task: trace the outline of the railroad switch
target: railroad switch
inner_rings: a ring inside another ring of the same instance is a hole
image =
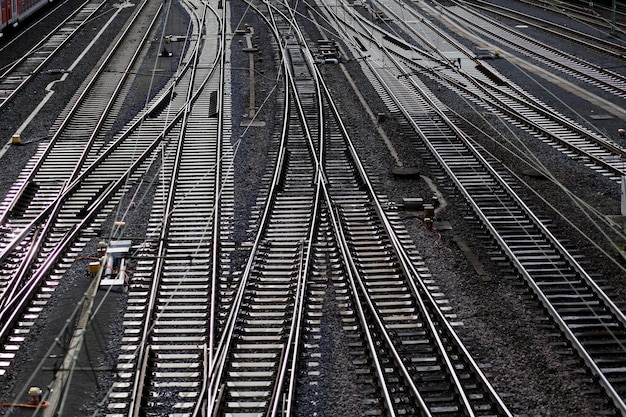
[[[338,64],[340,61],[340,56],[338,46],[336,41],[334,40],[319,39],[317,42],[319,59],[316,60],[316,63],[321,64]]]
[[[112,287],[113,290],[122,292],[128,282],[129,272],[127,269],[127,260],[125,257],[129,252],[132,244],[132,240],[115,240],[110,242],[106,250],[104,262],[104,270],[100,282],[100,287]]]

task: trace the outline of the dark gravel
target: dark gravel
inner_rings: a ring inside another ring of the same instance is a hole
[[[459,330],[468,347],[512,410],[522,416],[581,416],[612,415],[616,411],[606,401],[601,388],[584,369],[583,364],[546,315],[544,309],[510,267],[491,260],[495,245],[481,231],[464,201],[439,171],[431,171],[428,156],[423,153],[401,119],[389,113],[382,126],[392,140],[405,166],[419,166],[423,175],[433,179],[449,205],[437,215],[452,226],[452,230],[427,230],[414,213],[407,212],[405,223],[429,268],[464,326]],[[568,242],[567,246],[584,255],[584,262],[613,299],[622,305],[624,298],[623,271],[610,262],[563,219],[580,226],[597,243],[606,241],[588,226],[588,219],[556,185],[546,180],[526,175],[529,167],[520,163],[515,154],[492,138],[504,136],[509,140],[522,142],[553,174],[560,183],[606,215],[619,213],[618,188],[616,184],[563,155],[536,138],[513,127],[514,138],[499,120],[463,100],[455,93],[424,77],[423,81],[448,105],[477,128],[461,123],[470,135],[546,198],[559,212],[554,211],[522,187],[521,195],[546,218],[554,219],[553,232]],[[381,189],[393,201],[400,202],[403,197],[422,197],[427,201],[433,194],[422,179],[399,179],[391,174],[395,164],[357,103],[356,98],[337,68],[325,65],[322,70],[348,125],[350,135],[354,138],[371,174],[379,178]],[[608,137],[624,145],[624,140],[617,135],[617,129],[624,126],[624,119],[593,119],[592,115],[605,113],[584,100],[542,80],[530,81],[527,75],[505,60],[489,61],[496,69],[554,108],[582,124],[606,133]],[[356,61],[344,63],[375,113],[386,110],[362,75]],[[584,56],[603,65],[619,66],[619,62],[592,51],[587,51],[566,40],[549,38],[552,45]],[[457,245],[456,240],[465,241],[488,274],[486,278],[479,276]],[[608,100],[619,104],[620,100],[569,77],[561,76]],[[525,5],[524,10],[533,13],[548,13]],[[349,415],[340,410],[333,410],[333,415]],[[533,35],[541,38],[542,32],[534,30]],[[623,261],[612,251],[622,266]],[[478,47],[465,41],[472,49]],[[495,126],[495,132],[485,121]],[[511,1],[502,3],[520,5]]]
[[[601,387],[584,370],[580,360],[546,317],[545,311],[511,268],[492,259],[493,243],[480,230],[463,200],[438,170],[431,170],[432,164],[402,120],[389,112],[361,72],[358,61],[343,62],[375,113],[385,112],[388,116],[382,125],[405,165],[419,167],[422,175],[433,179],[449,205],[437,215],[452,226],[452,230],[428,230],[420,221],[418,212],[404,212],[405,223],[435,279],[449,299],[454,312],[464,324],[459,330],[469,349],[479,362],[511,409],[522,417],[615,415],[611,405],[606,403]],[[234,21],[254,26],[260,51],[254,64],[262,76],[257,76],[257,103],[269,96],[267,103],[260,107],[258,118],[266,125],[247,128],[241,125],[247,113],[247,54],[242,51],[236,37],[232,47],[233,143],[241,142],[235,159],[236,223],[233,240],[244,244],[252,235],[249,221],[254,221],[253,208],[262,189],[268,164],[272,162],[273,137],[279,129],[280,88],[276,89],[276,54],[269,35],[260,29],[265,25],[241,2],[230,2]],[[481,115],[494,125],[501,135],[510,135],[500,121],[459,99],[457,94],[424,77],[423,81],[449,106],[478,128],[462,123],[472,137],[535,188],[541,191],[561,213],[556,213],[529,192],[521,190],[528,202],[554,221],[553,232],[569,241],[568,245],[578,249],[603,286],[618,303],[624,303],[623,273],[558,215],[562,214],[573,223],[581,225],[597,243],[604,240],[589,228],[583,212],[553,184],[546,180],[527,176],[525,167],[500,143],[492,139],[496,134]],[[320,67],[345,119],[348,129],[378,186],[392,201],[400,202],[403,197],[431,198],[433,194],[423,179],[398,178],[392,174],[395,162],[375,131],[375,123],[367,118],[337,65]],[[607,215],[619,212],[617,186],[524,132],[516,131],[516,140],[523,141],[563,184]],[[604,112],[554,85],[530,83],[527,76],[505,59],[491,62],[495,68],[559,111],[586,125],[591,125],[622,144],[626,143],[615,134],[624,123],[624,119],[599,120],[587,116]],[[0,161],[6,173],[0,181],[0,195],[5,195],[36,148],[36,141],[47,136],[51,124],[95,61],[94,57],[53,100],[37,122],[24,133],[26,146],[12,148]],[[344,395],[355,391],[350,378],[342,379],[345,343],[339,336],[336,342],[327,344],[330,353],[340,347],[337,360],[324,366],[328,399],[307,411],[318,415],[353,416],[357,395]],[[17,100],[1,116],[0,137],[9,138],[24,117],[33,109],[50,79],[42,76],[32,84],[30,92]],[[114,366],[116,358],[115,342],[121,335],[119,306],[124,302],[124,294],[112,294],[113,299],[101,327],[116,323],[98,342],[103,348],[94,361],[106,369]],[[67,275],[51,303],[59,306],[83,293],[85,274],[81,265],[76,265]],[[34,357],[53,342],[49,337],[60,327],[67,311],[51,312],[46,323],[34,330],[44,343],[30,343],[29,354]],[[98,375],[85,373],[83,379],[91,382],[83,388],[88,402],[101,399],[109,384],[111,374],[105,371]],[[605,65],[620,64],[596,52],[584,50],[566,40],[550,38],[553,45],[581,54]],[[467,244],[486,271],[487,277],[479,276],[457,244],[458,239]],[[25,377],[4,382],[3,399],[16,397]],[[501,2],[532,13],[551,14],[515,1]],[[27,375],[35,365],[25,358],[18,361],[18,367]],[[145,222],[150,207],[148,203],[136,215],[135,223]],[[312,25],[306,25],[312,43],[320,36]],[[74,59],[70,52],[51,67],[61,66]],[[234,270],[246,259],[243,253],[233,256]],[[330,337],[339,324],[328,321],[325,335]],[[99,236],[87,245],[83,254],[93,253]],[[79,51],[86,41],[86,36],[75,41],[72,50]],[[85,415],[80,404],[73,404],[73,412],[66,415]],[[593,91],[609,100],[617,101],[605,92]],[[140,236],[146,230],[140,226],[132,232]],[[325,306],[326,312],[336,311],[332,303]],[[532,31],[532,35],[542,38],[542,31]],[[50,376],[42,375],[42,386]],[[47,328],[55,320],[57,328]],[[330,290],[327,298],[335,298]]]

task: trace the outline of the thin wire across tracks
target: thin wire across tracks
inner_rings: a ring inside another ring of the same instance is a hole
[[[106,3],[99,0],[91,0],[86,2],[69,17],[51,32],[20,59],[0,69],[0,109],[6,106],[9,101],[19,92],[21,88],[37,75],[42,68],[76,35],[95,14],[102,10]],[[59,74],[64,70],[58,69]]]
[[[396,232],[389,222],[349,141],[345,130],[314,65],[310,52],[301,48],[304,43],[289,10],[277,5],[271,14],[287,67],[286,102],[283,142],[274,179],[255,245],[235,298],[235,303],[217,354],[216,380],[210,390],[217,404],[210,412],[259,415],[292,415],[296,393],[300,328],[305,328],[303,297],[315,262],[312,257],[319,217],[331,219],[334,243],[340,248],[342,269],[351,282],[350,302],[358,309],[359,325],[379,390],[381,411],[389,415],[436,415],[454,410],[459,415],[507,415],[507,410],[454,336],[432,298],[425,291],[418,272],[409,266],[411,262]],[[439,335],[441,331],[451,335],[445,344]],[[439,318],[430,320],[432,313]]]
[[[124,133],[105,150],[97,146],[102,146],[101,129],[111,115],[109,110],[117,105],[115,100],[128,87],[122,74],[127,74],[135,63],[138,52],[144,45],[140,38],[134,38],[135,48],[123,48],[122,41],[112,50],[110,59],[121,47],[122,55],[116,57],[119,70],[106,75],[103,79],[95,77],[70,107],[54,138],[46,145],[37,163],[4,203],[3,218],[4,232],[1,259],[14,259],[3,271],[2,311],[2,339],[6,338],[22,313],[65,251],[76,241],[81,232],[93,233],[93,229],[88,228],[105,207],[119,191],[128,187],[128,179],[134,174],[147,168],[148,159],[162,139],[161,133],[171,128],[161,119],[147,117],[156,115],[163,98],[159,99]],[[136,10],[149,14],[145,28],[147,36],[155,22],[154,11],[140,7]],[[94,153],[99,154],[89,165],[84,164]],[[103,88],[110,98],[102,102]],[[158,132],[156,136],[147,137],[147,132]],[[43,291],[53,291],[55,283],[51,282],[52,287]],[[93,129],[87,133],[84,129],[87,125]],[[7,346],[7,350],[15,350],[15,345]],[[32,321],[20,321],[28,325]],[[100,69],[111,68],[110,64]],[[76,146],[78,139],[82,146]]]

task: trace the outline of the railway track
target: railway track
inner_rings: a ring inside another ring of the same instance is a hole
[[[397,69],[393,70],[372,55],[364,63],[381,89],[393,103],[392,110],[400,111],[413,127],[426,148],[431,152],[499,246],[502,254],[515,268],[542,303],[555,322],[603,386],[617,408],[625,414],[621,371],[625,355],[621,340],[625,329],[624,315],[607,296],[580,264],[579,259],[569,253],[545,225],[514,192],[515,182],[505,171],[494,169],[492,161],[488,161],[466,136],[451,121],[447,110],[425,86],[407,73],[401,62],[395,60]],[[395,61],[389,53],[385,62]],[[378,44],[382,54],[387,49]],[[376,50],[370,49],[366,53],[374,54]]]
[[[195,64],[191,71],[191,83],[180,85],[179,96],[187,95],[185,108],[179,127],[169,135],[167,147],[162,150],[162,181],[156,192],[148,229],[149,241],[136,255],[139,261],[129,285],[129,298],[123,324],[125,334],[133,335],[123,339],[119,358],[117,377],[109,392],[106,407],[109,416],[136,415],[140,413],[159,415],[176,412],[186,415],[198,415],[206,406],[207,377],[213,358],[213,348],[218,329],[219,294],[228,283],[220,277],[228,273],[228,250],[229,220],[233,217],[232,173],[227,170],[232,162],[230,138],[223,133],[230,120],[228,82],[226,67],[226,37],[224,17],[218,10],[218,2],[191,5],[198,8],[200,30],[212,39],[220,39],[220,43],[200,42],[189,59]]]
[[[301,47],[304,43],[297,28],[289,26],[290,12],[278,7],[273,14],[278,33],[292,33],[290,37],[280,36],[289,68],[284,71],[291,76],[285,89],[298,92],[289,94],[284,141],[268,200],[270,204],[263,215],[256,241],[223,336],[225,348],[218,347],[217,381],[211,383],[217,403],[212,412],[231,414],[274,415],[292,413],[298,369],[297,360],[305,309],[303,300],[312,268],[321,268],[311,256],[316,249],[317,217],[328,218],[335,236],[331,244],[338,248],[343,270],[337,274],[350,277],[350,303],[357,311],[359,329],[381,399],[372,398],[376,408],[386,415],[437,415],[450,412],[471,415],[507,415],[506,408],[457,339],[430,295],[417,272],[406,265],[417,259],[406,254],[406,240],[400,237],[384,213],[343,127],[325,88],[317,100],[314,80],[318,79],[310,53]],[[430,322],[431,314],[438,317]]]
[[[276,165],[249,258],[236,288],[233,288],[232,303],[216,348],[214,364],[209,385],[209,413],[231,414],[248,413],[252,415],[276,415],[288,412],[294,391],[293,383],[296,360],[300,346],[300,329],[303,323],[304,303],[311,252],[312,236],[317,215],[320,189],[316,183],[316,162],[310,146],[311,139],[303,113],[303,105],[315,108],[314,90],[306,63],[300,52],[296,37],[280,37],[290,30],[289,23],[285,24],[282,17],[278,17],[279,23],[275,23],[275,37],[281,40],[279,45],[285,60],[285,105],[282,131]]]
[[[0,79],[0,110],[20,91],[19,90],[39,74],[57,53],[62,50],[65,45],[84,28],[85,24],[91,20],[94,16],[102,10],[106,3],[99,0],[88,0],[70,16],[46,36],[20,59],[1,68]],[[66,70],[59,69],[55,70],[49,70],[50,75],[56,72],[63,74]]]
[[[107,135],[106,128],[110,128],[117,115],[111,111],[120,106],[119,102],[124,100],[133,79],[129,73],[140,64],[136,61],[143,45],[135,40],[124,47],[133,49],[120,48],[124,41],[134,34],[127,28],[123,36],[118,39],[115,50],[111,51],[107,59],[98,72],[83,85],[81,90],[67,107],[52,129],[53,133],[49,142],[45,144],[43,153],[25,179],[16,183],[1,205],[2,215],[1,219],[6,227],[19,230],[30,223],[49,207],[63,190],[65,183],[71,183],[78,178],[90,157],[93,161],[97,156],[102,154],[103,138]],[[149,25],[153,25],[155,21],[149,21]]]
[[[403,4],[394,2],[380,2],[379,8],[405,29],[412,42],[406,42],[395,35],[361,19],[368,26],[358,33],[367,39],[373,37],[386,44],[388,49],[413,73],[423,73],[463,95],[471,102],[482,106],[514,124],[522,126],[540,139],[549,143],[558,150],[619,183],[625,171],[624,159],[626,155],[626,150],[615,142],[559,113],[503,76],[494,68],[486,62],[477,60],[474,54],[419,13]],[[355,23],[345,20],[348,26]]]
[[[615,22],[613,21],[613,11],[612,7],[607,7],[596,2],[589,3],[581,0],[576,4],[573,2],[561,4],[557,6],[547,0],[534,1],[522,0],[524,4],[535,6],[538,4],[554,13],[561,15],[568,19],[572,19],[596,29],[605,32],[611,32],[615,29],[618,35],[624,33],[625,26],[623,23],[624,12],[621,6],[616,4],[615,15]],[[612,26],[614,22],[615,28]],[[591,9],[590,4],[593,6]]]
[[[95,77],[85,85],[85,89],[69,107],[53,138],[39,154],[40,158],[23,178],[24,182],[16,185],[3,204],[2,221],[4,230],[1,257],[7,267],[3,269],[1,301],[2,326],[0,339],[5,341],[3,353],[13,358],[20,343],[7,343],[11,334],[25,331],[35,323],[31,320],[19,320],[24,311],[42,311],[41,307],[28,306],[38,292],[50,295],[58,283],[45,278],[56,267],[56,276],[60,276],[65,270],[54,266],[74,243],[79,248],[85,243],[77,239],[83,233],[93,237],[93,226],[104,221],[114,208],[120,193],[127,189],[152,163],[149,158],[163,139],[164,128],[171,129],[176,122],[165,123],[166,115],[157,123],[157,118],[149,119],[163,109],[163,98],[156,98],[147,111],[137,117],[131,127],[110,143],[106,149],[101,148],[103,141],[101,128],[112,115],[107,113],[116,104],[115,100],[126,88],[124,74],[135,65],[138,52],[143,46],[140,37],[133,40],[136,48],[125,48],[122,55],[115,56],[115,47],[109,59],[115,58],[119,71],[105,74],[104,78]],[[155,22],[155,11],[145,6],[135,17],[150,17],[143,23],[147,36]],[[103,88],[109,94],[110,100],[99,104]],[[3,375],[11,363],[7,360],[3,365]],[[148,137],[147,132],[157,133],[157,137]],[[114,68],[110,64],[102,67],[110,70]],[[26,328],[16,328],[17,323]],[[90,157],[94,162],[86,163]],[[118,48],[125,45],[120,41]]]
[[[113,139],[99,131],[112,125],[115,111],[96,119],[83,110],[104,99],[79,96],[65,114],[71,122],[58,122],[50,153],[42,148],[28,175],[1,207],[4,238],[0,259],[10,267],[0,301],[2,323],[20,322],[19,327],[3,326],[0,376],[6,375],[16,350],[46,302],[65,263],[57,260],[73,255],[106,219],[114,218],[119,231],[125,217],[111,214],[126,192],[150,167],[161,166],[145,242],[132,257],[138,264],[128,282],[128,296],[115,379],[97,413],[113,417],[144,415],[196,416],[201,415],[259,416],[324,414],[324,408],[315,404],[315,395],[302,386],[302,380],[315,384],[325,379],[323,362],[333,360],[322,346],[331,343],[320,328],[331,319],[342,323],[342,335],[352,341],[349,352],[362,391],[358,394],[367,413],[394,416],[513,416],[455,333],[443,299],[398,216],[396,207],[376,192],[377,185],[370,179],[307,45],[311,44],[298,27],[296,15],[289,4],[250,4],[265,19],[275,37],[284,67],[283,127],[270,183],[258,200],[263,209],[251,229],[256,231],[243,272],[231,270],[233,197],[230,121],[228,14],[218,0],[187,5],[195,20],[184,62],[188,64],[157,97]],[[401,49],[407,44],[388,33],[374,35],[364,26],[356,37],[362,39],[363,67],[392,111],[403,115],[500,246],[500,256],[514,266],[604,387],[620,412],[625,413],[622,384],[625,356],[621,345],[626,319],[578,262],[513,191],[518,185],[454,125],[446,108],[411,73],[428,67],[401,63],[398,49],[363,47],[377,44],[379,35]],[[531,99],[521,91],[502,91],[488,84],[484,71],[467,71],[464,79],[448,64],[439,75],[478,102],[490,101],[503,114],[539,125],[550,115],[538,108],[510,110]],[[128,85],[105,80],[106,85],[116,84],[119,92],[105,91],[111,109],[119,107]],[[408,48],[404,57],[443,63],[422,50]],[[341,318],[322,315],[320,298],[341,312]],[[111,233],[108,249],[113,253],[124,233]],[[79,152],[68,152],[78,137],[86,139]],[[337,21],[343,19],[333,3],[325,6]],[[329,302],[328,287],[342,295]],[[130,67],[107,72],[133,73]],[[57,170],[70,159],[72,169]],[[100,272],[114,268],[101,262]],[[126,274],[124,263],[114,273]]]
[[[553,36],[562,37],[568,39],[573,39],[577,43],[584,46],[618,58],[623,58],[626,54],[626,44],[620,43],[619,38],[607,39],[607,32],[600,33],[596,36],[569,27],[565,24],[561,25],[520,12],[510,8],[505,8],[486,1],[470,2],[462,2],[466,7],[473,8],[482,12],[487,12],[510,19],[544,31]],[[576,20],[581,20],[584,22],[598,24],[598,19],[590,20],[588,14],[577,16]],[[551,8],[554,12],[559,13],[558,8]],[[566,18],[571,21],[572,16],[567,14]]]
[[[456,133],[452,131],[443,135],[440,123],[427,128],[423,120],[432,118],[415,109],[407,111],[424,136],[427,145],[446,170],[501,248],[502,252],[532,289],[559,327],[579,353],[593,374],[599,379],[618,409],[625,413],[621,369],[624,359],[624,352],[621,338],[625,328],[625,316],[606,295],[590,275],[549,230],[515,194],[509,184],[512,179],[503,177],[498,173],[484,170],[488,165],[472,147],[470,143],[454,142],[450,140]]]
[[[471,9],[456,3],[457,7],[443,8],[445,16],[462,27],[467,27],[478,33],[485,39],[490,39],[497,44],[532,58],[543,64],[556,69],[605,91],[622,98],[626,97],[626,77],[619,73],[599,66],[544,44],[515,30],[477,13]]]

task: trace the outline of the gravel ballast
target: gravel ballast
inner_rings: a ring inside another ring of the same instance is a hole
[[[409,132],[404,121],[389,112],[362,72],[358,61],[344,59],[343,63],[375,114],[386,113],[385,121],[379,124],[391,140],[404,167],[420,168],[421,178],[403,178],[393,175],[396,162],[377,133],[377,123],[365,116],[356,96],[337,65],[319,66],[361,155],[381,192],[394,202],[401,202],[404,197],[432,198],[434,192],[424,179],[431,178],[448,205],[436,215],[451,226],[451,230],[433,230],[424,226],[419,212],[403,211],[404,222],[427,265],[462,325],[458,330],[468,348],[513,412],[521,417],[617,415],[597,382],[583,367],[583,363],[546,315],[545,310],[511,268],[493,258],[494,244],[484,233],[463,199],[422,150],[416,137]],[[514,128],[512,135],[501,121],[481,108],[471,104],[426,75],[422,80],[443,102],[466,120],[460,124],[483,147],[530,185],[541,192],[558,211],[522,187],[521,193],[527,202],[553,221],[553,232],[584,257],[584,263],[598,278],[600,284],[622,308],[626,308],[626,287],[623,282],[624,273],[576,230],[570,224],[579,225],[592,239],[602,245],[602,235],[587,226],[589,219],[556,184],[528,175],[527,168],[510,149],[512,143],[522,142],[562,184],[606,215],[619,213],[619,190],[616,184],[525,132]],[[235,228],[233,239],[237,244],[246,243],[252,236],[253,213],[271,158],[272,142],[280,126],[280,90],[275,50],[270,35],[261,29],[264,23],[242,2],[230,2],[233,26],[238,22],[254,26],[260,51],[255,64],[262,75],[256,78],[257,102],[267,99],[256,117],[265,122],[265,126],[248,128],[241,124],[247,113],[247,55],[234,40],[232,46],[232,84],[233,98],[233,143],[241,141],[235,160]],[[605,112],[581,98],[543,80],[529,81],[529,74],[506,59],[489,62],[494,68],[554,108],[582,124],[591,125],[625,147],[626,141],[616,134],[626,123],[620,118],[605,119],[589,117]],[[96,60],[97,54],[77,70],[76,77],[55,95],[38,120],[24,132],[25,146],[11,148],[0,160],[5,174],[0,182],[0,195],[4,197],[35,150],[39,140],[48,136],[50,126]],[[42,75],[28,90],[1,114],[0,137],[7,140],[36,104],[49,80]],[[311,407],[318,415],[353,416],[355,395],[340,396],[342,380],[346,385],[344,393],[353,392],[351,380],[341,378],[342,369],[329,364],[324,368],[335,396],[321,407]],[[65,296],[80,296],[85,272],[76,268],[55,295],[54,305],[61,306]],[[87,372],[83,376],[94,390],[86,393],[90,401],[100,401],[111,380],[111,373],[104,372],[98,376]],[[597,52],[585,51],[567,40],[550,38],[551,44],[567,51],[576,52],[604,65],[619,64]],[[1,399],[19,397],[23,377],[0,383],[5,389]],[[118,322],[125,295],[117,294],[103,326]],[[150,203],[135,214],[133,235],[142,235],[149,213]],[[111,327],[103,351],[115,352],[116,341],[122,336],[119,325]],[[550,19],[550,12],[514,1],[498,1]],[[100,368],[105,369],[115,366],[116,354],[98,357]],[[304,24],[312,44],[321,36],[310,22]],[[69,53],[50,66],[63,67],[74,58]],[[17,363],[25,373],[33,371],[28,357]],[[71,50],[79,51],[87,41],[86,36],[75,40]],[[73,403],[71,415],[84,415],[85,409]],[[614,102],[619,101],[608,93],[593,90],[595,94]],[[481,275],[470,261],[472,255],[486,272]],[[94,252],[97,243],[94,239],[85,250],[85,255]],[[36,356],[42,348],[33,344],[29,355]],[[541,31],[529,30],[529,34],[538,38],[545,36]],[[590,88],[580,81],[562,77],[581,87]],[[130,119],[138,107],[136,103],[128,109]],[[459,241],[471,249],[464,252]],[[68,312],[61,308],[58,318]],[[303,17],[308,12],[301,5]]]

